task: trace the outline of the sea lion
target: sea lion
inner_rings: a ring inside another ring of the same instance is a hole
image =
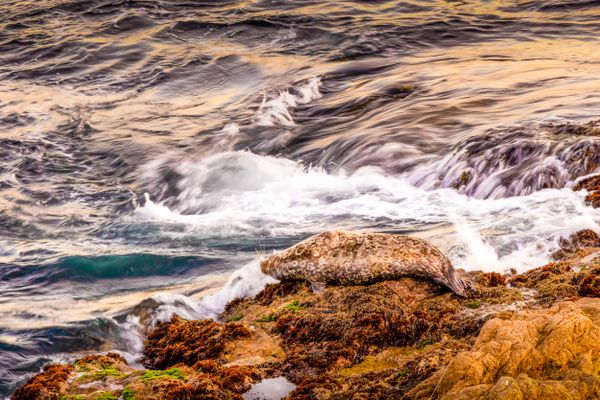
[[[362,284],[408,276],[430,279],[449,288],[459,296],[467,296],[471,284],[458,274],[449,260],[435,247],[421,239],[396,234],[347,232],[341,231],[329,231],[311,237],[283,251],[274,254],[260,264],[262,272],[282,281],[297,280],[308,280],[316,292],[328,284]]]

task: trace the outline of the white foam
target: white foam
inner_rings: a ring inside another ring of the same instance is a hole
[[[239,134],[240,130],[240,128],[238,124],[234,123],[229,123],[225,125],[221,131],[221,134],[229,136],[235,136]]]
[[[173,293],[160,293],[152,297],[159,305],[152,313],[152,318],[149,325],[153,326],[158,322],[163,322],[170,321],[175,314],[185,319],[198,319],[204,317],[203,313],[197,302],[185,295]]]
[[[140,324],[140,317],[132,315],[128,316],[127,322],[120,325],[124,339],[131,340],[131,346],[127,347],[132,349],[132,354],[139,354],[143,349],[143,343],[138,346],[136,337],[142,337],[142,332],[154,327],[156,323],[170,321],[175,314],[189,320],[210,318],[215,319],[222,313],[229,302],[237,298],[244,298],[256,296],[268,283],[277,283],[275,279],[261,272],[258,258],[253,260],[234,272],[230,277],[227,282],[220,290],[213,294],[205,296],[198,302],[182,294],[161,293],[151,298],[159,305],[152,310],[145,327]]]
[[[119,324],[121,335],[121,347],[128,350],[118,352],[130,363],[136,363],[138,362],[143,351],[145,336],[143,332],[143,328],[140,323],[140,319],[138,316],[128,315],[125,321],[121,324]]]
[[[239,137],[240,133],[240,126],[237,124],[232,122],[225,125],[219,133],[217,134],[215,144],[214,142],[213,147],[219,151],[223,151],[232,150],[234,145],[237,141]]]
[[[176,222],[178,221],[184,222],[186,218],[183,218],[179,215],[173,212],[167,207],[160,204],[157,204],[152,201],[148,193],[144,193],[145,203],[144,207],[139,207],[135,209],[135,214],[142,218],[145,218],[153,220],[159,219],[160,220],[171,220]]]
[[[433,241],[446,252],[457,265],[470,269],[502,269],[514,267],[521,270],[541,265],[549,260],[548,256],[558,245],[559,238],[584,228],[599,230],[600,211],[585,206],[582,193],[564,189],[546,189],[524,196],[493,199],[475,199],[448,189],[424,190],[414,186],[402,178],[385,175],[380,169],[365,167],[352,174],[341,172],[330,174],[316,168],[306,168],[288,159],[257,155],[241,151],[216,154],[196,163],[189,163],[177,171],[184,175],[178,195],[170,199],[171,207],[150,201],[136,210],[135,217],[144,220],[184,224],[187,228],[183,234],[203,237],[262,238],[306,235],[334,228],[357,229],[424,229],[431,224],[453,225],[456,220],[460,221],[457,232],[450,230],[442,237],[434,237]]]
[[[223,311],[228,303],[237,298],[241,298],[252,297],[256,295],[264,288],[267,283],[274,283],[278,281],[267,275],[262,273],[260,269],[259,260],[253,260],[240,269],[234,272],[224,287],[214,294],[203,297],[199,306],[200,311],[203,316],[216,319]]]
[[[474,269],[489,270],[493,270],[498,269],[501,265],[498,255],[495,249],[484,239],[480,233],[475,230],[461,217],[456,217],[453,221],[458,241],[466,246],[464,259],[463,263]]]
[[[295,123],[290,110],[298,106],[307,104],[315,100],[322,98],[320,91],[321,82],[320,78],[311,78],[305,83],[294,88],[292,93],[288,90],[283,90],[275,97],[267,100],[267,96],[263,96],[263,101],[255,117],[255,123],[259,126],[269,126],[279,125],[291,127],[295,125]]]

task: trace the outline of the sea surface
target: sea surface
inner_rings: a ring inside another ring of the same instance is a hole
[[[560,238],[582,228],[599,229],[600,212],[584,205],[583,194],[569,189],[578,178],[598,171],[600,160],[600,72],[600,2],[548,0],[431,1],[51,0],[3,0],[0,4],[0,399],[47,363],[65,361],[89,351],[119,350],[135,363],[141,349],[143,325],[168,318],[175,312],[192,319],[215,315],[232,297],[255,293],[267,279],[258,272],[257,259],[326,229],[359,229],[409,234],[432,240],[460,268],[504,271],[512,267],[519,271],[545,264]]]

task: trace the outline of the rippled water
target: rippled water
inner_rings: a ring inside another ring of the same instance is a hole
[[[150,308],[153,320],[176,311],[194,317],[213,314],[232,295],[257,290],[256,257],[328,228],[369,229],[407,233],[429,238],[451,256],[456,265],[470,269],[526,269],[546,262],[559,237],[583,227],[597,229],[598,212],[583,205],[582,194],[569,191],[573,180],[597,171],[600,161],[600,116],[600,43],[596,34],[600,8],[595,1],[348,1],[10,0],[0,3],[0,398],[50,360],[62,360],[84,351],[118,349],[134,354],[140,348],[139,321],[146,313],[137,304],[153,296]],[[232,272],[247,264],[241,278],[213,297],[199,299],[223,286]]]

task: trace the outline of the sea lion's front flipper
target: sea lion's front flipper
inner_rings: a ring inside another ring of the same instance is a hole
[[[311,288],[314,293],[320,293],[324,291],[326,287],[326,283],[321,281],[311,281]]]

